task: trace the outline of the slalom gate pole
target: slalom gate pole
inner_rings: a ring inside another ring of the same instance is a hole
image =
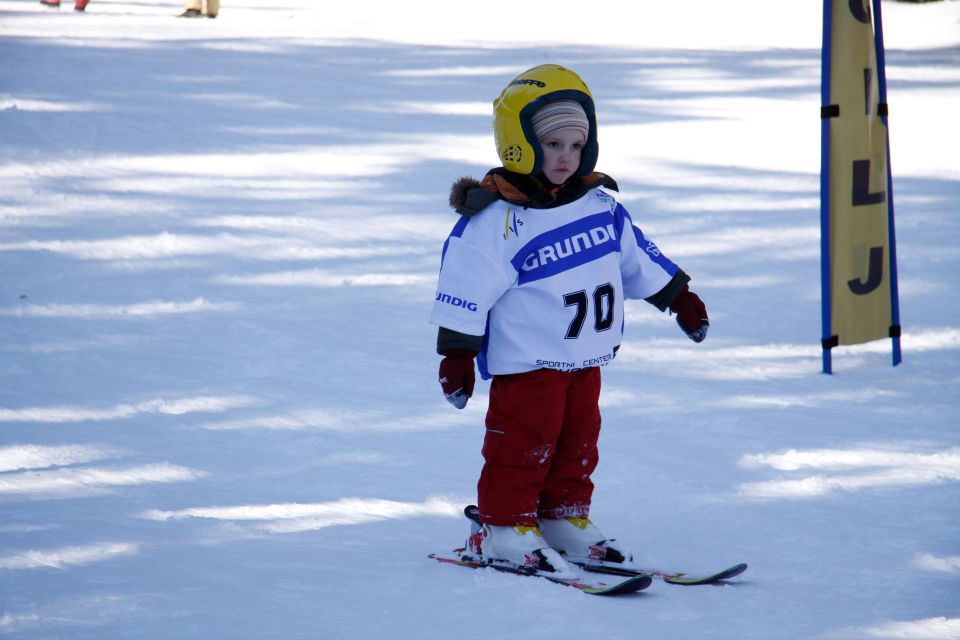
[[[823,27],[821,65],[821,167],[820,184],[821,250],[822,344],[823,374],[832,374],[831,343],[832,330],[831,321],[830,245],[830,186],[829,175],[830,153],[830,123],[827,111],[830,104],[830,83],[832,15],[832,0],[823,0]]]
[[[892,342],[892,364],[897,367],[902,361],[902,356],[900,340],[901,332],[899,313],[899,304],[894,214],[894,207],[893,186],[889,140],[888,109],[885,72],[885,52],[882,27],[881,0],[872,0],[874,23],[874,31],[878,72],[879,105],[880,115],[887,133],[886,138],[887,172],[889,249],[890,253],[890,277],[891,311],[892,323],[890,329],[890,335]]]

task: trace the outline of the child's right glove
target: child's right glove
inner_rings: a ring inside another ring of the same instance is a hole
[[[708,317],[704,304],[696,294],[690,291],[688,285],[684,285],[683,289],[669,306],[670,310],[677,315],[677,323],[687,336],[696,343],[700,343],[705,339],[709,325]]]
[[[445,397],[456,409],[463,409],[472,395],[475,383],[474,359],[478,352],[466,349],[453,349],[443,352],[444,357],[439,365],[439,380]]]

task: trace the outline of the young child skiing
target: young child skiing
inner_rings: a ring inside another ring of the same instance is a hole
[[[676,312],[678,325],[695,343],[705,339],[709,323],[703,302],[688,288],[689,277],[646,238],[614,194],[618,185],[608,176],[594,171],[598,156],[597,129],[593,96],[577,74],[559,65],[540,65],[513,79],[494,102],[494,139],[503,166],[491,169],[481,181],[463,177],[453,185],[449,202],[461,216],[443,247],[441,269],[431,322],[438,325],[439,380],[447,400],[462,410],[474,391],[476,362],[484,379],[492,378],[482,453],[485,461],[478,484],[478,508],[467,508],[474,523],[464,555],[483,562],[568,576],[577,572],[568,563],[629,566],[633,561],[630,550],[604,534],[589,520],[593,473],[598,461],[600,368],[614,359],[624,331],[623,299],[644,299],[660,309]]]

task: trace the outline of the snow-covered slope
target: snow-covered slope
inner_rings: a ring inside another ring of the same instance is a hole
[[[0,0],[0,635],[29,638],[552,638],[959,638],[960,629],[960,401],[957,391],[960,342],[960,164],[960,2],[884,3],[905,363],[894,369],[886,342],[836,350],[833,377],[819,373],[819,3],[775,10],[759,0],[584,4],[407,2],[318,3],[306,0],[226,0],[217,20],[176,20],[181,3],[93,0],[84,15],[28,1]],[[655,587],[635,597],[597,599],[539,581],[441,566],[425,555],[462,544],[467,528],[459,509],[474,498],[487,385],[462,413],[446,405],[436,383],[435,329],[427,324],[441,245],[455,219],[445,200],[455,177],[481,174],[496,162],[489,127],[490,102],[505,82],[527,67],[550,60],[581,72],[599,101],[601,169],[617,178],[633,216],[692,277],[711,313],[711,337],[695,346],[649,304],[630,304],[626,342],[604,374],[604,424],[593,516],[603,531],[633,544],[649,564],[696,571],[746,560],[752,568],[728,587]]]

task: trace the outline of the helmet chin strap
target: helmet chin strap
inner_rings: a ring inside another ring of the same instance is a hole
[[[554,184],[546,175],[542,170],[530,175],[531,179],[541,188],[546,191],[553,189],[559,188],[559,185]]]
[[[561,188],[569,182],[569,179],[558,185],[552,182],[542,170],[531,177],[535,179],[540,186],[544,189],[544,191],[551,195],[555,195]]]
[[[546,176],[544,172],[540,171],[536,175],[531,176],[539,186],[543,193],[552,199],[556,197],[559,192],[571,181],[569,179],[560,184],[555,184]]]

